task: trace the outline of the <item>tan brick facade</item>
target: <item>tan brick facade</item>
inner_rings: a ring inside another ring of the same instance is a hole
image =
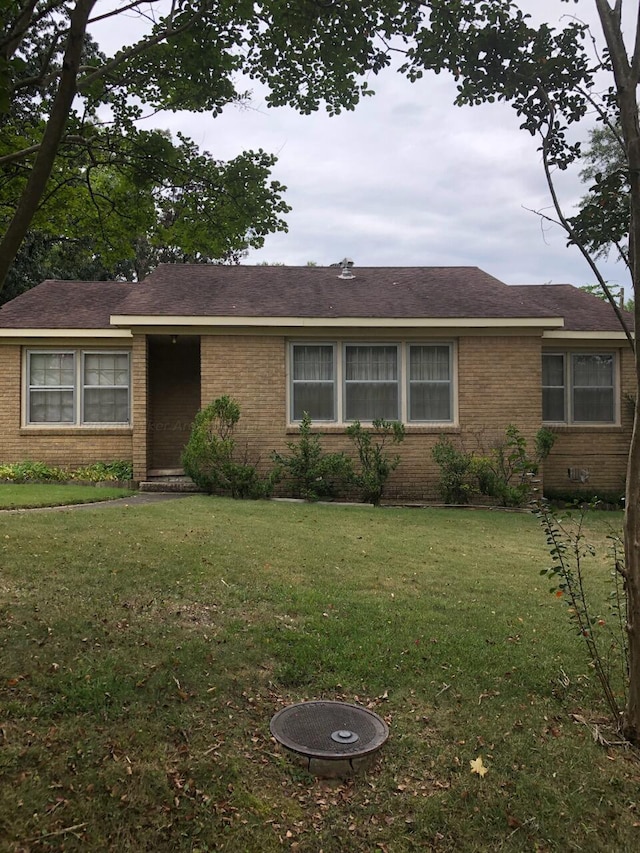
[[[608,346],[578,346],[574,344],[569,347],[554,347],[552,351],[585,352],[591,350],[617,352],[619,365],[620,392],[619,405],[620,425],[599,427],[579,426],[553,427],[558,439],[545,465],[545,488],[557,492],[584,492],[607,494],[620,494],[624,492],[628,451],[633,419],[633,400],[635,393],[633,356],[628,345]]]
[[[23,425],[22,399],[23,395],[22,374],[23,347],[14,344],[0,346],[0,462],[39,461],[62,467],[75,467],[100,461],[132,460],[132,429],[127,427],[102,428],[46,427],[27,427]],[[81,341],[61,339],[44,344],[35,341],[32,348],[45,349],[51,348],[78,349],[106,349],[114,344],[106,345],[101,341]],[[121,351],[129,347],[118,344],[116,348]]]
[[[458,390],[459,426],[408,426],[405,440],[398,450],[402,461],[390,480],[387,491],[388,497],[403,500],[428,500],[437,497],[438,469],[432,458],[432,449],[440,436],[446,434],[470,449],[488,448],[502,435],[507,424],[515,423],[530,440],[540,425],[541,399],[540,372],[540,337],[513,337],[463,336],[456,340]],[[272,450],[285,451],[287,441],[295,440],[296,428],[287,428],[287,338],[278,336],[257,336],[226,335],[202,337],[202,399],[204,405],[222,394],[229,394],[240,402],[242,413],[237,434],[238,443],[248,445],[250,460],[268,463]],[[320,428],[326,450],[353,452],[353,446],[343,429],[327,425]],[[337,338],[325,333],[322,340]]]
[[[295,441],[296,429],[287,424],[287,368],[288,336],[277,332],[240,332],[233,334],[190,335],[191,347],[171,349],[170,336],[147,338],[146,334],[135,334],[127,346],[132,351],[132,428],[89,428],[25,427],[22,422],[21,345],[0,343],[0,463],[28,459],[69,466],[114,459],[133,460],[135,479],[144,479],[151,467],[174,467],[196,408],[226,393],[238,400],[242,414],[236,437],[240,449],[246,448],[248,459],[268,467],[272,450],[285,451],[287,441]],[[512,422],[523,432],[530,445],[541,424],[541,355],[543,344],[540,334],[487,333],[459,331],[443,338],[454,343],[457,423],[443,426],[408,426],[406,439],[399,449],[402,462],[393,475],[386,494],[393,499],[411,501],[436,499],[438,470],[432,458],[432,448],[443,433],[469,450],[487,450],[504,434],[505,427]],[[621,365],[621,425],[591,428],[559,427],[557,443],[544,469],[546,487],[576,491],[582,484],[568,481],[569,468],[589,470],[588,489],[611,491],[622,489],[632,412],[623,397],[633,389],[633,367],[630,353],[618,343]],[[311,336],[326,341],[351,339],[355,334],[370,341],[429,341],[429,334],[397,334],[347,330],[348,334],[325,329]],[[353,450],[343,428],[328,426],[322,429],[325,450]],[[102,342],[60,340],[58,346],[105,348]],[[157,424],[181,424],[180,429],[157,428]],[[171,363],[182,352],[180,369]],[[171,381],[162,386],[162,375]],[[553,345],[553,351],[569,348]]]

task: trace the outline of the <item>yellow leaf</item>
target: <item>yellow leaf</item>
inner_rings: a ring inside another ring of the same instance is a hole
[[[470,761],[471,771],[473,773],[475,773],[482,777],[484,777],[488,771],[488,768],[484,766],[482,756],[480,756],[474,760]]]

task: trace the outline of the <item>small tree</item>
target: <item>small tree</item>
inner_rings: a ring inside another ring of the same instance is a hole
[[[275,482],[274,473],[263,480],[258,473],[256,464],[249,463],[246,448],[243,461],[236,461],[236,444],[233,433],[240,416],[240,405],[225,394],[215,400],[196,415],[189,440],[182,454],[182,463],[186,474],[199,486],[208,493],[227,494],[234,498],[250,498],[255,499],[270,496]]]
[[[354,481],[361,491],[363,501],[379,505],[389,476],[396,469],[400,462],[399,454],[390,458],[384,446],[400,444],[404,440],[405,434],[404,426],[400,422],[375,419],[372,428],[364,428],[357,420],[346,429],[347,435],[353,440],[356,447],[361,470],[355,475]]]

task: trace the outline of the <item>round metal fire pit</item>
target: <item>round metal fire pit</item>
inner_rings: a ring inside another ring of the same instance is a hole
[[[375,754],[387,740],[389,733],[386,723],[376,714],[364,708],[352,704],[327,700],[304,702],[285,707],[272,717],[270,725],[271,733],[287,754],[305,766],[312,774],[320,776],[349,776],[368,766]]]

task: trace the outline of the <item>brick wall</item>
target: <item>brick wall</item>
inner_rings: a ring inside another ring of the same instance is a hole
[[[553,449],[545,465],[545,487],[549,490],[569,492],[623,493],[625,483],[627,458],[633,418],[633,406],[628,395],[635,395],[633,356],[628,345],[619,349],[621,390],[620,410],[621,422],[619,426],[606,427],[572,426],[554,428],[557,438]],[[573,473],[584,472],[585,482],[572,481],[569,476],[569,469],[575,469]],[[590,347],[611,352],[612,347]],[[553,351],[571,351],[557,346]],[[585,347],[580,346],[579,352],[589,351]]]
[[[37,427],[23,428],[21,424],[21,402],[22,394],[21,365],[22,351],[19,345],[0,345],[0,462],[39,461],[63,467],[74,467],[99,461],[109,461],[119,459],[132,460],[132,437],[130,428],[75,428]],[[60,340],[54,347],[78,347],[78,342]],[[108,348],[101,343],[99,349]]]
[[[509,423],[515,423],[530,440],[540,426],[541,394],[540,337],[468,337],[459,338],[457,349],[459,385],[458,394],[460,427],[407,427],[407,437],[399,448],[402,462],[389,481],[387,494],[390,498],[419,501],[437,498],[438,469],[433,461],[431,451],[440,436],[446,434],[469,449],[489,448],[502,434]],[[203,337],[201,345],[202,369],[202,405],[225,393],[233,397],[241,404],[241,418],[236,433],[237,442],[248,447],[250,460],[268,464],[272,450],[285,451],[287,441],[295,441],[296,429],[287,431],[286,404],[286,339],[278,336],[252,336],[227,335]],[[353,452],[353,445],[340,428],[322,426],[323,446],[326,450]]]
[[[438,470],[430,453],[441,434],[449,435],[455,443],[469,449],[489,449],[502,435],[509,422],[517,425],[532,446],[534,436],[541,424],[541,338],[534,336],[466,335],[456,338],[458,426],[410,426],[399,450],[402,462],[390,480],[387,493],[390,498],[411,501],[436,499]],[[134,335],[132,350],[132,429],[21,429],[21,347],[14,345],[0,345],[0,461],[18,461],[28,458],[60,465],[75,465],[118,458],[134,460],[134,476],[140,480],[165,451],[176,456],[175,442],[164,448],[148,425],[160,415],[172,418],[175,414],[175,398],[168,411],[159,412],[160,385],[152,395],[148,411],[148,343],[145,335]],[[286,442],[295,440],[297,431],[287,427],[286,338],[275,334],[203,335],[200,342],[201,368],[201,406],[226,393],[239,401],[242,413],[236,436],[240,448],[247,448],[248,458],[267,468],[272,450],[286,451]],[[622,399],[622,426],[589,428],[567,427],[557,428],[558,440],[543,469],[547,488],[578,490],[581,484],[570,483],[566,473],[569,467],[589,470],[588,490],[613,491],[622,489],[631,421],[631,407]],[[342,428],[323,426],[323,445],[327,451],[354,450]],[[621,350],[622,395],[634,390],[632,357],[626,348]],[[187,395],[189,412],[197,406],[194,388]],[[152,349],[151,356],[162,361],[167,352]],[[180,436],[180,444],[187,440],[187,429]],[[323,340],[333,340],[337,335],[324,334]]]
[[[132,380],[132,425],[133,429],[131,453],[133,465],[133,478],[140,481],[146,479],[148,467],[147,453],[148,449],[148,433],[147,400],[148,372],[147,340],[146,335],[134,335],[131,360]]]

